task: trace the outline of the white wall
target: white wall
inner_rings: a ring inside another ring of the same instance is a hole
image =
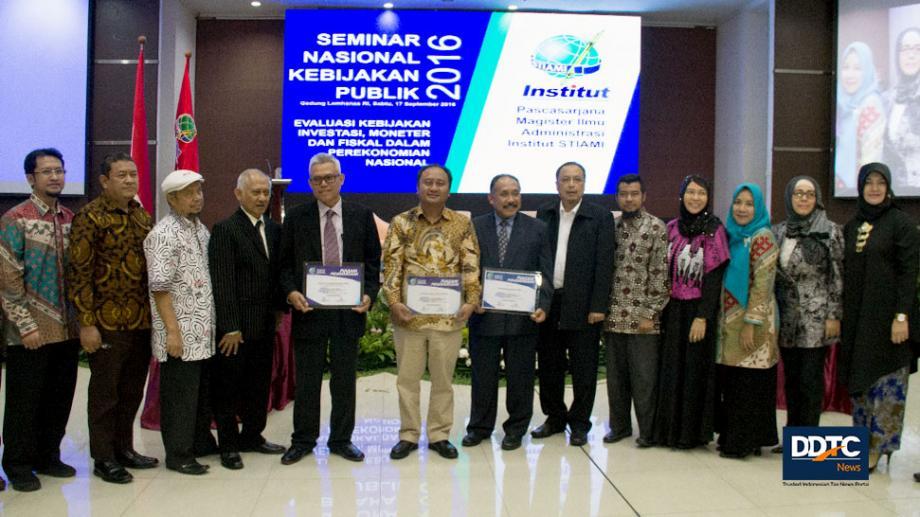
[[[173,171],[175,161],[175,143],[174,120],[185,63],[185,52],[189,51],[193,52],[190,64],[190,79],[194,103],[196,23],[195,14],[179,0],[160,0],[160,15],[157,117],[157,164],[156,177],[157,221],[167,213],[169,209],[164,196],[160,194],[159,186],[164,177]]]
[[[769,206],[769,190],[772,113],[772,37],[771,22],[772,0],[761,0],[752,3],[717,26],[715,162],[714,181],[715,188],[714,209],[716,214],[724,219],[728,215],[733,189],[742,182],[752,182],[762,186]]]

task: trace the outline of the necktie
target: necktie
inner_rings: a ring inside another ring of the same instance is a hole
[[[255,228],[260,241],[265,251],[266,257],[268,257],[269,250],[268,249],[266,239],[262,229],[263,223],[261,219],[256,222]]]
[[[502,220],[499,224],[498,240],[499,250],[499,263],[503,266],[506,253],[509,240],[508,229],[508,220]]]
[[[338,240],[335,227],[333,223],[333,218],[336,213],[329,209],[326,213],[326,220],[323,233],[323,263],[326,265],[340,265],[340,256]]]

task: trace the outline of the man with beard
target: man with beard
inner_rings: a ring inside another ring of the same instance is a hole
[[[65,184],[65,173],[63,155],[56,149],[48,148],[31,151],[24,160],[25,177],[33,189],[30,198],[7,211],[0,220],[0,281],[3,309],[6,316],[7,378],[3,436],[5,441],[2,462],[14,491],[36,491],[42,486],[33,472],[54,477],[73,477],[76,470],[60,461],[60,445],[70,413],[77,376],[78,347],[76,324],[67,303],[63,277],[69,245],[69,236],[73,213],[58,201]]]
[[[164,179],[161,186],[171,209],[169,214],[159,221],[143,242],[147,261],[153,328],[152,351],[160,366],[161,433],[166,453],[165,461],[166,467],[184,474],[199,475],[207,473],[208,466],[196,462],[193,445],[213,441],[209,428],[210,420],[207,408],[208,381],[206,367],[215,350],[215,316],[207,253],[209,232],[198,218],[203,207],[202,175],[189,170],[175,170]]]
[[[660,316],[669,299],[668,242],[665,224],[658,218],[648,213],[643,206],[646,196],[645,187],[641,177],[636,174],[627,174],[619,179],[616,196],[622,215],[617,223],[616,236],[617,255],[612,284],[609,309],[604,325],[606,349],[608,403],[611,430],[604,438],[605,443],[613,443],[632,435],[631,408],[635,404],[639,432],[636,442],[641,449],[653,445],[651,435],[656,406],[656,392],[659,350]]]

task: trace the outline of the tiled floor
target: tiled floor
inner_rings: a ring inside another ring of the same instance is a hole
[[[458,461],[444,460],[423,447],[403,461],[391,461],[387,454],[396,439],[399,424],[394,375],[382,374],[358,379],[358,422],[354,441],[368,456],[363,464],[355,464],[329,455],[322,436],[314,455],[293,466],[281,466],[278,457],[244,453],[245,470],[225,471],[215,456],[204,459],[213,466],[209,474],[199,478],[180,475],[162,468],[135,472],[135,481],[128,486],[107,485],[91,475],[85,414],[88,371],[81,368],[75,403],[64,448],[64,460],[79,469],[76,479],[60,480],[44,477],[42,491],[25,494],[8,490],[0,494],[0,514],[36,517],[65,515],[124,516],[330,516],[536,516],[723,515],[727,516],[768,515],[920,515],[920,483],[914,483],[911,474],[920,468],[920,395],[909,397],[904,445],[888,467],[884,462],[867,487],[783,487],[781,480],[781,457],[769,454],[740,461],[719,458],[712,448],[689,451],[638,449],[628,439],[611,446],[602,443],[608,407],[603,383],[598,385],[595,427],[585,448],[569,447],[561,434],[542,441],[525,440],[524,448],[508,453],[500,449],[501,432],[476,448],[461,448]],[[286,411],[270,414],[266,438],[288,445],[292,405]],[[469,386],[457,386],[453,441],[458,447],[470,403]],[[138,450],[162,458],[163,450],[159,432],[137,431]],[[827,413],[821,423],[848,425],[847,415]],[[536,401],[534,424],[543,421]],[[328,422],[328,398],[324,398],[324,422]]]

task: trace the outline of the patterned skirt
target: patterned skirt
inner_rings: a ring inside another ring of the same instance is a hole
[[[882,454],[899,450],[901,441],[908,385],[908,368],[904,367],[894,372],[881,377],[867,390],[858,397],[853,397],[853,426],[868,427],[870,434],[870,452]]]

